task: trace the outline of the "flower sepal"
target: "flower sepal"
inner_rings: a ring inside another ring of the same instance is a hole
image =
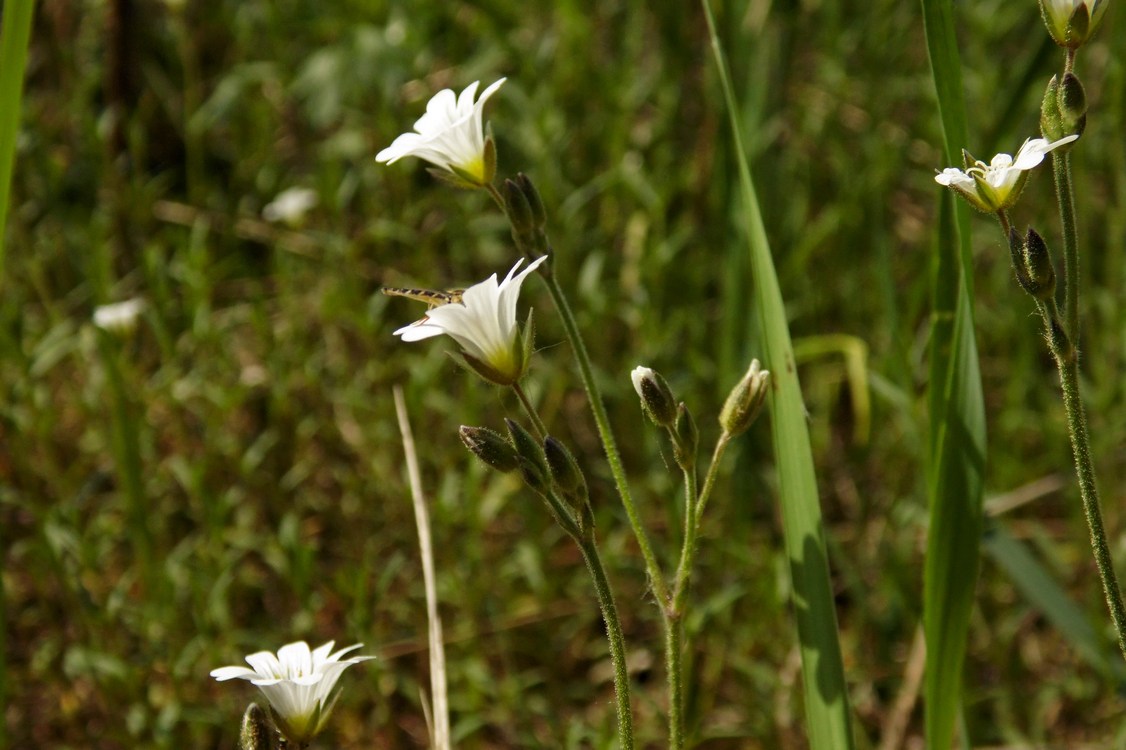
[[[501,369],[492,367],[487,363],[465,352],[449,352],[449,354],[457,364],[492,384],[504,387],[509,387],[519,382],[525,370],[518,361],[514,351],[512,359],[513,365],[511,369]]]
[[[535,328],[533,313],[534,315],[534,310],[530,307],[521,335],[521,345],[520,376],[522,377],[532,359],[534,352]]]
[[[475,190],[482,187],[471,174],[459,168],[451,166],[449,170],[442,169],[431,167],[425,169],[434,178],[454,188],[468,190]]]

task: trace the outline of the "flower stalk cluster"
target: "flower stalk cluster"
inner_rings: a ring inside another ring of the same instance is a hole
[[[1062,72],[1049,81],[1042,100],[1040,122],[1043,138],[1027,140],[1014,158],[1000,153],[987,165],[965,154],[965,169],[947,168],[936,176],[936,182],[950,188],[979,210],[996,215],[1009,246],[1014,274],[1019,285],[1033,300],[1042,319],[1045,339],[1057,366],[1082,503],[1089,529],[1092,549],[1122,654],[1126,658],[1126,607],[1110,555],[1091,455],[1086,418],[1079,390],[1079,254],[1074,192],[1069,151],[1088,126],[1088,104],[1085,90],[1075,71],[1077,51],[1092,38],[1107,8],[1108,0],[1040,0],[1042,14],[1051,38],[1066,50]],[[1031,169],[1039,165],[1050,152],[1062,231],[1063,269],[1062,281],[1057,277],[1052,256],[1041,234],[1029,226],[1023,238],[1012,225],[1007,212],[1015,205]],[[1057,299],[1063,297],[1063,313]]]
[[[676,463],[685,476],[685,526],[679,563],[674,578],[666,581],[635,506],[587,351],[571,308],[552,270],[554,255],[547,233],[547,213],[538,189],[524,172],[494,185],[496,154],[491,138],[482,136],[481,104],[501,83],[497,82],[474,101],[476,83],[456,97],[449,90],[438,93],[412,132],[401,136],[376,159],[389,162],[412,154],[437,166],[433,171],[444,181],[485,191],[507,218],[516,251],[530,264],[517,274],[521,260],[499,285],[495,276],[458,294],[389,289],[398,296],[415,296],[433,304],[424,318],[395,332],[406,342],[446,334],[458,342],[465,364],[491,383],[511,387],[530,422],[531,429],[506,418],[506,434],[479,426],[462,426],[458,432],[465,447],[493,470],[518,473],[525,485],[543,499],[549,513],[578,546],[589,568],[606,625],[615,678],[620,746],[625,750],[633,747],[632,720],[623,637],[614,600],[598,551],[588,485],[580,464],[562,441],[551,435],[521,385],[531,354],[531,315],[522,335],[515,323],[515,300],[524,277],[538,269],[549,290],[573,352],[617,490],[635,536],[665,628],[669,692],[669,745],[676,750],[684,747],[681,656],[687,584],[696,549],[699,518],[714,483],[719,462],[730,439],[748,428],[761,409],[769,376],[756,363],[729,398],[720,422],[723,428],[703,492],[699,492],[696,467],[699,432],[688,406],[676,400],[666,381],[652,369],[639,367],[630,375],[645,412],[670,438]]]

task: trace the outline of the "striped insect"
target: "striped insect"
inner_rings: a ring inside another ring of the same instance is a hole
[[[382,291],[384,295],[403,297],[426,303],[431,308],[453,303],[461,303],[464,290],[460,289],[441,291],[411,288],[391,287],[383,287]]]

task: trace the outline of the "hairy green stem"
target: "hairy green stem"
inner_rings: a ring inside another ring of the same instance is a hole
[[[613,595],[593,535],[593,530],[576,539],[593,580],[606,628],[606,633],[613,665],[619,742],[621,750],[632,750],[634,745],[629,680],[624,639]]]
[[[544,424],[521,385],[517,382],[512,384],[512,388],[530,419],[537,434],[537,437],[542,441],[547,437],[548,432]]]
[[[684,747],[685,737],[683,710],[683,625],[687,610],[687,593],[698,545],[698,531],[704,508],[715,482],[718,466],[731,437],[728,433],[724,432],[717,442],[706,478],[703,492],[699,493],[697,472],[694,464],[684,470],[686,519],[681,554],[674,580],[673,589],[666,608],[662,611],[666,645],[666,664],[669,706],[669,733],[670,749],[679,750]]]
[[[594,375],[589,356],[577,324],[566,298],[553,272],[549,272],[542,275],[558,311],[577,363],[604,450],[621,500],[642,555],[651,586],[660,606],[666,606],[669,599],[667,586],[633,500],[611,426]]]
[[[1064,328],[1074,348],[1078,348],[1079,341],[1078,284],[1078,266],[1077,233],[1075,214],[1074,192],[1071,179],[1070,155],[1056,151],[1052,155],[1053,170],[1063,236],[1064,278],[1063,288],[1064,302]]]
[[[1064,255],[1064,301],[1063,340],[1053,332],[1052,324],[1061,325],[1053,306],[1043,310],[1047,336],[1057,365],[1081,498],[1090,534],[1092,549],[1109,610],[1116,629],[1120,650],[1126,659],[1126,608],[1114,568],[1104,526],[1092,459],[1085,412],[1080,395],[1078,362],[1080,333],[1078,303],[1078,240],[1074,194],[1069,153],[1056,152],[1052,154],[1056,193],[1062,228]],[[1074,63],[1074,51],[1069,49],[1064,72],[1072,70]]]
[[[1060,352],[1056,357],[1082,502],[1090,533],[1092,547],[1110,613],[1116,628],[1120,650],[1126,659],[1126,608],[1114,568],[1104,527],[1090,449],[1085,413],[1080,397],[1077,355],[1073,346],[1068,352]]]
[[[663,621],[665,640],[665,647],[668,699],[668,729],[670,750],[683,750],[685,741],[683,710],[683,667],[682,660],[683,618],[677,613],[671,611],[664,613]]]

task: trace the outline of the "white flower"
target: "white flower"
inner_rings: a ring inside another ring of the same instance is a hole
[[[220,681],[238,678],[247,680],[260,688],[273,708],[279,727],[292,743],[304,743],[321,730],[331,708],[326,702],[342,672],[349,666],[376,657],[372,656],[356,656],[341,660],[341,656],[363,646],[359,643],[331,654],[335,641],[330,641],[311,652],[307,642],[301,641],[283,646],[276,654],[268,651],[257,652],[246,657],[246,661],[253,669],[240,666],[228,666],[211,670],[210,675]]]
[[[263,208],[262,213],[263,218],[271,222],[284,222],[288,224],[299,224],[307,212],[317,205],[318,197],[316,192],[308,188],[292,187],[281,192],[268,204]]]
[[[1109,4],[1109,0],[1040,0],[1042,14],[1050,34],[1057,44],[1071,48],[1077,48],[1083,45],[1094,33],[1101,21]],[[1082,6],[1084,12],[1076,14]],[[1078,23],[1072,23],[1073,17]]]
[[[1003,153],[995,155],[989,164],[975,160],[965,171],[955,168],[946,168],[935,176],[935,180],[941,185],[952,188],[977,208],[988,213],[994,213],[1008,208],[1015,203],[1027,179],[1027,172],[1040,164],[1047,153],[1078,138],[1073,134],[1053,142],[1040,138],[1026,140],[1017,153],[1016,157]],[[966,154],[967,166],[972,158]]]
[[[528,353],[516,322],[516,303],[523,280],[546,260],[548,256],[542,256],[517,273],[524,260],[518,261],[502,282],[498,283],[496,273],[486,280],[464,290],[459,301],[432,308],[424,318],[393,333],[404,341],[412,342],[444,334],[449,335],[460,345],[468,363],[484,378],[501,385],[511,385],[518,381],[526,369]]]
[[[147,305],[143,298],[134,298],[125,301],[96,307],[93,314],[94,326],[112,333],[123,334],[131,332],[136,326],[138,318]]]
[[[495,158],[491,141],[487,144],[483,134],[482,113],[485,102],[507,79],[501,78],[483,91],[479,99],[474,99],[479,82],[472,83],[457,96],[449,89],[444,89],[429,100],[426,113],[413,125],[417,132],[402,134],[388,147],[375,156],[378,162],[392,163],[405,156],[414,156],[425,160],[451,173],[469,185],[478,187],[491,183],[495,169]]]

